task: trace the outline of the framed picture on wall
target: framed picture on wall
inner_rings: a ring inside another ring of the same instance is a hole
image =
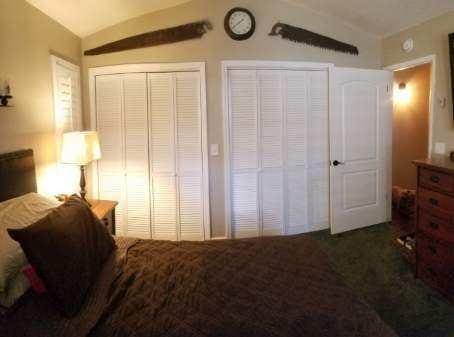
[[[449,36],[449,45],[450,55],[451,71],[451,75],[452,91],[453,111],[453,120],[454,118],[454,33],[451,33]]]

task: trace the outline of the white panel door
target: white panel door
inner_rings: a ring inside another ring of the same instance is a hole
[[[230,126],[231,170],[230,174],[231,188],[231,217],[232,233],[235,238],[254,237],[260,235],[259,222],[259,181],[258,177],[259,163],[258,135],[257,86],[257,70],[231,70],[229,74],[229,104]]]
[[[176,149],[178,208],[178,240],[204,240],[203,178],[202,137],[201,92],[201,81],[199,72],[181,72],[174,75],[175,85]]]
[[[98,168],[98,191],[100,199],[111,200],[115,200],[120,203],[116,208],[116,232],[119,236],[128,234],[124,230],[125,205],[124,153],[123,130],[123,94],[122,75],[104,75],[96,77],[96,93],[97,127],[100,139],[102,158],[97,162]]]
[[[309,129],[309,116],[308,73],[303,71],[285,71],[283,75],[284,77],[285,95],[286,137],[286,173],[287,223],[286,233],[291,234],[306,232],[309,218],[308,200],[309,194],[308,176],[309,166],[309,139],[308,135]]]
[[[336,68],[334,73],[333,94],[333,104],[330,117],[331,157],[331,233],[338,233],[387,221],[387,200],[390,187],[388,167],[390,159],[392,105],[391,90],[392,76],[391,72],[383,71]]]
[[[178,235],[177,227],[178,225],[177,202],[177,172],[175,156],[176,149],[175,138],[175,128],[174,73],[154,73],[148,74],[149,106],[150,154],[151,187],[152,203],[151,211],[152,217],[152,235],[153,239],[162,240],[178,240]]]
[[[263,70],[258,72],[259,120],[259,141],[260,147],[259,166],[261,167],[259,184],[260,188],[260,218],[261,222],[259,226],[261,235],[281,235],[284,231],[284,176],[283,125],[284,121],[283,114],[283,84],[281,71],[277,70]]]
[[[145,73],[123,74],[124,118],[124,132],[126,187],[125,194],[125,210],[126,216],[125,231],[127,236],[143,238],[151,238],[150,216],[150,196],[149,173],[148,142],[148,121],[147,76]]]

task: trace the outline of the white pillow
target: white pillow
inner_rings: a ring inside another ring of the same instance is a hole
[[[29,194],[0,203],[0,293],[6,291],[10,280],[20,273],[23,267],[28,264],[27,260],[20,246],[16,241],[12,240],[7,232],[8,227],[17,229],[26,227],[34,223],[45,216],[54,208],[61,204],[56,200],[45,197],[36,193],[29,193]]]
[[[4,292],[0,292],[0,305],[6,308],[10,308],[18,299],[24,295],[31,286],[29,281],[25,274],[21,271],[10,279]]]

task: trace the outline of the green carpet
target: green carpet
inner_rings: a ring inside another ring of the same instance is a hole
[[[327,230],[310,234],[319,241],[328,254],[334,267],[344,278],[345,282],[358,292],[378,313],[386,323],[390,326],[402,337],[454,337],[454,306],[434,291],[427,287],[419,280],[414,278],[414,274],[392,242],[392,230],[390,224],[382,224],[371,227],[333,236],[331,236]]]

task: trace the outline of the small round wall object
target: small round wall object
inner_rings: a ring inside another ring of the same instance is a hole
[[[406,53],[410,53],[414,48],[414,42],[412,38],[408,38],[410,39],[405,40],[402,45],[402,48]]]
[[[255,31],[256,23],[254,16],[250,11],[244,8],[237,7],[230,10],[226,15],[224,22],[225,29],[228,35],[233,39],[239,41],[247,40],[253,35]]]

